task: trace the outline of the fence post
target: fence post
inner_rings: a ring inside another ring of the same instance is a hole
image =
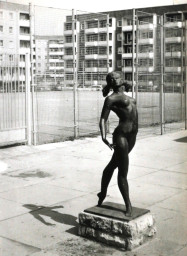
[[[33,7],[32,3],[29,3],[29,7],[30,23],[30,54],[31,72],[31,81],[32,99],[32,124],[33,130],[32,128],[33,138],[33,144],[36,145],[36,117],[35,112],[36,114],[35,106],[36,108],[35,99],[35,91],[34,70],[33,53],[33,38],[34,34],[33,17]]]
[[[138,105],[138,53],[139,49],[137,48],[139,48],[138,43],[139,27],[138,15],[135,15],[136,19],[136,69],[135,67],[136,75],[136,83],[135,98]]]
[[[26,133],[28,145],[31,145],[31,136],[32,138],[31,131],[31,100],[30,87],[31,89],[30,82],[30,57],[28,52],[25,57],[25,87],[26,97],[25,101],[26,111],[26,128],[27,132]]]
[[[161,29],[160,37],[161,43],[160,41],[161,47],[160,51],[161,59],[161,78],[160,95],[160,115],[161,135],[163,135],[163,131],[164,115],[164,104],[163,100],[164,78],[164,23],[163,16],[161,16],[161,26],[160,30]]]
[[[109,64],[110,66],[109,59],[109,15],[108,13],[106,19],[107,17],[106,27],[107,25],[107,75],[109,72]],[[107,125],[107,132],[110,133],[110,122],[108,118]]]
[[[184,101],[184,105],[185,117],[184,115],[185,121],[185,129],[187,129],[187,21],[185,20],[185,45],[184,47],[185,51],[185,77],[184,90],[184,94],[185,98]]]
[[[77,118],[77,79],[76,64],[76,60],[75,43],[75,20],[74,9],[72,9],[72,32],[73,48],[73,76],[74,74],[73,82],[74,84],[73,89],[74,111],[74,138],[76,139],[78,135]]]
[[[136,76],[134,76],[136,68],[135,67],[135,57],[134,59],[135,53],[135,9],[133,9],[132,25],[132,96],[134,99],[134,90],[135,82],[134,84],[135,79],[133,78]]]

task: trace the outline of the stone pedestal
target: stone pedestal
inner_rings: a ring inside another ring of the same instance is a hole
[[[79,227],[78,234],[81,236],[93,239],[104,243],[122,248],[126,250],[131,250],[136,247],[142,244],[153,237],[156,232],[155,223],[154,219],[149,210],[133,207],[133,213],[132,217],[126,217],[124,213],[125,211],[125,206],[123,205],[109,202],[105,202],[101,207],[95,206],[87,209],[83,212],[79,214]]]

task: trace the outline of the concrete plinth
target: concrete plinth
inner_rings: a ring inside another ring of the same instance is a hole
[[[131,250],[147,241],[149,239],[153,238],[156,232],[155,223],[154,219],[149,210],[133,207],[133,213],[132,217],[125,217],[125,206],[120,204],[106,202],[100,207],[96,206],[91,208],[89,208],[79,214],[79,225],[78,234],[81,236],[91,238],[98,241],[111,245],[126,249],[127,250]]]

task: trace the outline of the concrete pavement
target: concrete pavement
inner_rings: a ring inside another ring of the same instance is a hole
[[[134,149],[130,154],[129,180],[131,201],[134,206],[148,208],[155,215],[158,232],[156,238],[151,242],[131,252],[127,252],[82,238],[77,236],[77,219],[78,213],[89,207],[97,204],[96,194],[100,189],[102,171],[113,153],[103,144],[100,137],[59,143],[49,144],[34,147],[20,146],[0,149],[0,255],[5,256],[41,256],[92,255],[165,256],[187,256],[187,250],[187,151],[187,131],[180,131],[175,133],[138,139]],[[109,186],[107,201],[123,203],[116,183],[117,179],[116,171]]]

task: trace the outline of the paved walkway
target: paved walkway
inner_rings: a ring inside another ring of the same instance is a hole
[[[134,206],[148,208],[155,215],[158,232],[156,238],[149,243],[131,252],[127,252],[85,239],[77,235],[77,217],[79,212],[96,204],[97,200],[96,194],[99,190],[102,171],[109,160],[112,153],[102,142],[100,138],[88,138],[71,142],[56,143],[33,147],[23,146],[0,149],[0,256],[23,256],[30,255],[34,256],[85,255],[89,256],[93,255],[164,256],[187,256],[187,250],[187,167],[187,131],[180,132],[159,136],[138,139],[135,147],[130,155],[130,164],[129,177],[131,201]],[[109,187],[107,201],[123,203],[116,182],[116,172]]]

